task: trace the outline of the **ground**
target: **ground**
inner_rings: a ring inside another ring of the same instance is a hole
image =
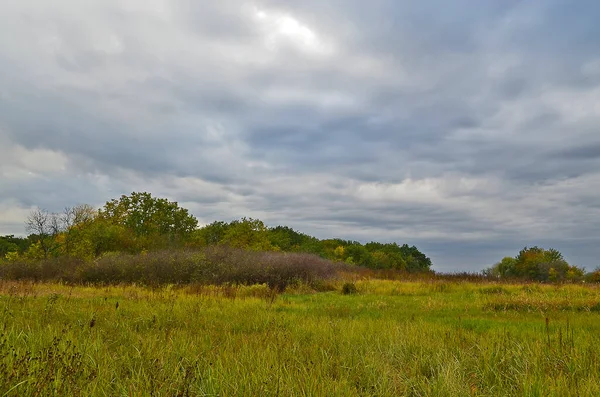
[[[596,286],[474,283],[465,282],[364,280],[355,282],[358,294],[342,295],[342,282],[332,284],[335,290],[320,293],[301,285],[275,296],[265,285],[233,287],[171,286],[152,288],[133,286],[86,287],[55,284],[0,281],[0,396],[52,395],[113,396],[180,395],[209,396],[359,396],[499,396],[600,395],[600,291]]]

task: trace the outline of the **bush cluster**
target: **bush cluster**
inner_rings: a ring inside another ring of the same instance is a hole
[[[138,254],[116,253],[107,253],[91,261],[87,261],[71,257],[59,257],[42,260],[33,260],[21,259],[0,264],[0,279],[44,281],[58,281],[70,283],[88,283],[99,284],[132,283],[147,285],[178,284],[196,283],[205,284],[266,284],[272,288],[282,290],[291,283],[302,282],[310,285],[333,277],[348,266],[323,259],[315,255],[302,253],[259,252],[223,247],[208,247],[204,249],[165,250]]]

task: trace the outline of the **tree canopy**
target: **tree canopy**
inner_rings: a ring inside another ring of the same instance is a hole
[[[198,222],[194,216],[190,215],[187,209],[179,207],[178,203],[169,201],[163,198],[155,198],[146,192],[140,193],[134,192],[128,196],[123,195],[118,199],[114,199],[106,203],[99,213],[100,218],[106,220],[112,224],[126,227],[138,237],[160,237],[172,241],[186,238],[196,229]]]
[[[363,245],[359,242],[340,239],[326,239],[322,240],[299,232],[287,226],[266,227],[262,221],[250,218],[244,218],[227,223],[220,221],[209,224],[196,230],[193,240],[199,245],[226,245],[234,247],[260,251],[280,251],[313,253],[327,259],[378,269],[394,269],[412,272],[429,271],[432,265],[431,260],[414,246],[404,245],[400,246],[396,243],[382,243],[372,242]]]
[[[514,257],[506,257],[485,271],[486,274],[500,278],[516,278],[539,281],[552,281],[573,280],[578,279],[583,277],[583,269],[570,265],[559,251],[553,248],[545,249],[536,246],[532,247],[525,247]]]

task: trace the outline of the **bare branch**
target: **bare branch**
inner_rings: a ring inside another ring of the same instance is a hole
[[[96,216],[97,212],[93,207],[87,204],[81,204],[72,208],[73,220],[73,224],[76,225],[89,222],[93,220]]]
[[[31,211],[26,221],[26,231],[31,234],[34,234],[45,237],[50,235],[51,227],[51,220],[50,222],[51,215],[48,211],[44,209],[36,208]]]

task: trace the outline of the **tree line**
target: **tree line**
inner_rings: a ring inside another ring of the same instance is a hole
[[[101,208],[97,210],[86,204],[67,208],[61,213],[52,213],[42,209],[32,209],[25,224],[28,236],[23,238],[10,235],[0,237],[0,258],[6,261],[29,260],[40,260],[59,257],[73,257],[88,261],[102,256],[107,253],[117,253],[135,254],[168,249],[222,246],[251,251],[266,252],[272,251],[315,254],[328,260],[375,269],[391,269],[410,272],[428,272],[432,265],[431,260],[416,247],[405,244],[372,242],[365,244],[355,241],[339,239],[320,239],[297,231],[287,226],[268,227],[260,219],[244,218],[230,222],[218,221],[198,228],[198,220],[186,209],[173,202],[163,198],[157,198],[146,192],[134,192],[109,201]]]

